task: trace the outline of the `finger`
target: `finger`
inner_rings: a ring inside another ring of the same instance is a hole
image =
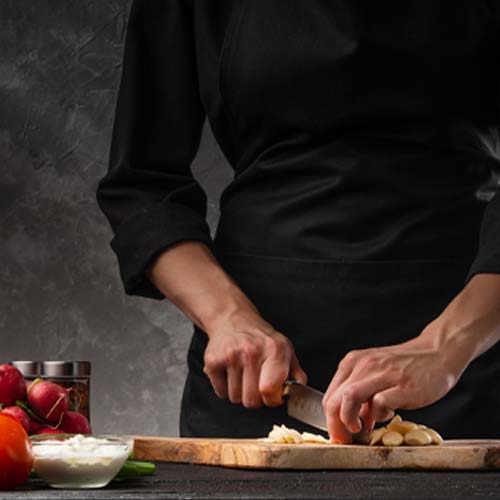
[[[341,420],[347,428],[351,433],[359,433],[362,429],[362,424],[361,420],[359,416],[361,408],[363,402],[356,398],[349,392],[345,392],[342,398],[339,415]]]
[[[262,404],[262,399],[259,390],[259,376],[260,366],[252,363],[245,366],[243,371],[242,382],[242,404],[247,408],[259,408]]]
[[[325,394],[327,398],[331,397],[341,384],[343,384],[351,374],[355,366],[354,355],[348,355],[343,358],[339,364],[330,384]]]
[[[221,364],[217,358],[215,357],[207,350],[204,356],[204,364],[203,371],[209,379],[214,391],[219,398],[227,398],[227,383],[226,370],[225,366]]]
[[[303,371],[295,354],[294,354],[291,361],[290,370],[290,377],[298,382],[302,384],[307,384],[307,378],[308,380],[307,374]]]
[[[352,382],[348,380],[337,390],[338,396],[334,393],[333,398],[340,398],[340,410],[339,414],[342,421],[351,432],[359,432],[361,429],[361,423],[359,416],[362,404],[368,402],[376,393],[386,390],[394,384],[384,375],[381,375],[358,382]]]
[[[331,411],[327,409],[326,413],[327,423],[328,432],[332,442],[340,444],[351,444],[352,440],[351,433],[347,429],[340,419],[339,413],[339,409]]]
[[[227,383],[226,370],[215,370],[206,373],[214,390],[217,396],[222,399],[226,399],[228,396],[228,390]]]
[[[282,395],[284,382],[287,380],[290,369],[288,363],[284,363],[283,360],[279,360],[275,358],[266,358],[261,367],[259,381],[259,391],[263,401],[266,406],[276,407],[283,403]]]
[[[382,405],[378,399],[376,394],[372,400],[372,407],[373,417],[376,422],[384,422],[393,418],[395,413],[393,409]]]
[[[232,403],[238,404],[242,402],[242,369],[238,366],[233,366],[231,365],[227,367],[227,376],[228,394],[229,398]]]
[[[375,424],[375,417],[373,409],[373,400],[369,400],[369,401],[363,404],[361,408],[360,415],[363,425],[363,429],[368,433],[372,432]]]

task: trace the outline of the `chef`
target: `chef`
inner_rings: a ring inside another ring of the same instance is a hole
[[[359,0],[134,0],[130,15],[108,172],[98,186],[98,202],[115,232],[111,245],[117,256],[126,293],[158,299],[167,297],[194,322],[181,414],[181,436],[264,437],[276,422],[304,430],[287,416],[280,397],[283,383],[291,377],[326,392],[323,402],[331,438],[346,444],[362,427],[369,429],[398,412],[439,430],[446,438],[498,436],[500,406],[500,284],[500,195],[495,193],[499,161],[500,9],[496,2],[459,0],[370,2]],[[206,196],[190,171],[205,117],[235,174],[220,198],[220,222],[213,239],[205,222]]]

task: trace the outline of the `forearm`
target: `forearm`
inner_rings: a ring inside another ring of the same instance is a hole
[[[216,394],[222,398],[229,398],[232,403],[241,403],[248,408],[257,408],[263,404],[273,407],[282,403],[281,393],[283,384],[289,375],[305,384],[307,378],[299,364],[290,341],[262,318],[255,306],[219,264],[207,246],[197,241],[185,241],[168,248],[153,261],[147,272],[149,278],[158,289],[177,306],[197,325],[208,334],[209,340],[204,356],[204,371],[210,380]]]
[[[254,305],[231,278],[222,268],[208,247],[199,241],[184,241],[170,247],[155,258],[147,272],[148,277],[152,282],[167,298],[184,312],[195,324],[208,333],[214,329],[217,322],[236,314],[258,313]]]
[[[440,316],[423,331],[420,337],[427,340],[437,349],[450,353],[450,359],[458,366],[463,366],[463,370],[472,361],[490,348],[500,340],[500,274],[476,274],[447,307]]]

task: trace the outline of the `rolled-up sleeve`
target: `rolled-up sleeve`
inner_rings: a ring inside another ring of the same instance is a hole
[[[108,172],[98,185],[97,202],[108,219],[114,232],[111,246],[118,259],[121,275],[126,293],[160,299],[163,295],[147,278],[145,271],[154,256],[174,243],[185,240],[198,240],[212,247],[209,228],[205,220],[206,210],[206,195],[192,175],[191,164],[199,146],[205,112],[200,101],[194,43],[192,5],[189,0],[134,0],[129,18],[123,62],[122,74],[113,129]]]
[[[467,283],[474,275],[482,273],[491,273],[500,274],[500,194],[498,186],[498,174],[494,176],[497,188],[485,209],[481,225],[479,241],[479,249],[471,266],[466,281]]]

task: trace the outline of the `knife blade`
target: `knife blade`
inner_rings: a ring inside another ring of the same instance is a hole
[[[287,408],[287,412],[289,416],[318,429],[328,432],[326,417],[322,404],[324,393],[306,385],[301,384],[293,380],[285,381],[283,392],[283,397],[286,401]],[[359,433],[352,434],[352,443],[367,444],[370,440],[370,433],[363,428]]]
[[[295,419],[314,427],[327,431],[327,426],[326,417],[322,405],[323,393],[310,387],[294,381],[286,381],[284,387],[283,392],[283,396],[286,400],[288,415]]]

